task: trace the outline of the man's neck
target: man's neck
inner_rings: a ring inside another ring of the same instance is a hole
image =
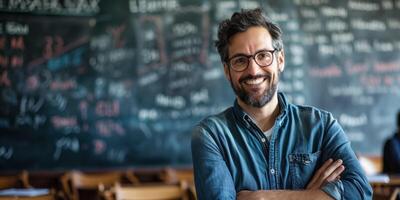
[[[256,121],[257,125],[261,130],[265,132],[266,131],[273,127],[275,121],[279,114],[278,97],[276,92],[269,103],[260,108],[251,106],[246,104],[238,98],[238,103],[243,110],[248,114]]]

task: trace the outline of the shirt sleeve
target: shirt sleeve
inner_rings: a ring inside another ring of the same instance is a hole
[[[344,171],[341,175],[340,181],[338,181],[326,184],[322,189],[322,190],[335,199],[352,199],[356,200],[361,199],[372,199],[372,189],[360,164],[354,152],[351,147],[350,143],[344,131],[337,121],[330,114],[328,117],[328,122],[327,133],[324,139],[324,147],[323,160],[326,160],[330,158],[337,159],[342,159],[345,167]]]
[[[225,200],[236,199],[236,193],[232,177],[223,158],[222,154],[214,139],[205,129],[200,126],[196,126],[193,132],[191,144],[194,173],[197,196],[199,200],[207,200],[211,199],[216,200]]]

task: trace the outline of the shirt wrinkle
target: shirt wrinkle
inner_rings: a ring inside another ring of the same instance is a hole
[[[192,136],[192,154],[196,187],[202,187],[197,190],[199,199],[220,199],[228,196],[236,197],[236,192],[243,190],[271,190],[279,189],[304,190],[314,174],[328,158],[339,158],[343,160],[346,167],[346,173],[341,174],[342,181],[324,185],[322,190],[335,199],[371,199],[372,190],[343,130],[330,113],[310,106],[299,106],[288,103],[283,93],[278,93],[280,112],[274,124],[270,141],[266,140],[262,131],[257,127],[252,126],[251,118],[242,110],[236,100],[232,107],[217,115],[211,116],[200,123],[201,129],[195,129],[193,134],[200,137],[204,136],[202,131],[207,131],[209,136],[202,139]],[[214,146],[215,152],[207,152],[202,149],[209,145]],[[207,157],[221,159],[212,163],[207,163]],[[212,179],[205,184],[204,176],[212,175]],[[344,192],[344,184],[346,189],[354,192]],[[225,191],[220,191],[222,187]]]

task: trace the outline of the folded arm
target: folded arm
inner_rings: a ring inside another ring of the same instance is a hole
[[[306,190],[301,191],[287,190],[269,190],[247,191],[240,191],[237,196],[237,200],[254,200],[269,199],[273,200],[275,199],[280,200],[285,199],[289,200],[294,199],[299,200],[303,199],[312,200],[329,200],[334,199],[326,193],[321,189],[324,185],[328,183],[333,182],[339,179],[340,175],[345,169],[342,164],[342,160],[338,160],[334,161],[332,159],[328,159],[317,171],[307,186]]]
[[[260,200],[264,199],[273,200],[303,200],[301,199],[308,200],[332,200],[332,198],[324,192],[321,190],[306,190],[302,191],[286,190],[261,190],[257,191],[243,191],[239,192],[237,196],[237,200]]]
[[[325,139],[323,143],[324,151],[323,155],[320,159],[327,160],[324,165],[314,175],[307,187],[302,191],[279,190],[273,191],[256,191],[252,192],[248,191],[240,191],[238,194],[238,199],[252,199],[254,196],[256,200],[260,197],[271,199],[277,198],[282,199],[289,199],[293,198],[298,199],[371,199],[372,193],[372,189],[368,182],[364,173],[358,161],[343,130],[336,120],[330,115],[328,120]],[[342,161],[338,167],[334,167],[336,162],[332,162],[329,158],[337,159]],[[333,166],[334,171],[326,171],[326,165]],[[344,167],[342,164],[346,166],[346,170],[344,172]],[[329,175],[326,178],[326,174],[333,174]],[[340,181],[338,179],[340,175]]]

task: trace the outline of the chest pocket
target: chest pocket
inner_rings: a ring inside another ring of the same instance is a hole
[[[289,177],[292,187],[292,189],[305,189],[306,185],[310,181],[314,174],[317,170],[316,168],[318,159],[320,155],[320,151],[317,152],[313,153],[293,153],[288,155],[289,163],[289,171],[290,175]]]

